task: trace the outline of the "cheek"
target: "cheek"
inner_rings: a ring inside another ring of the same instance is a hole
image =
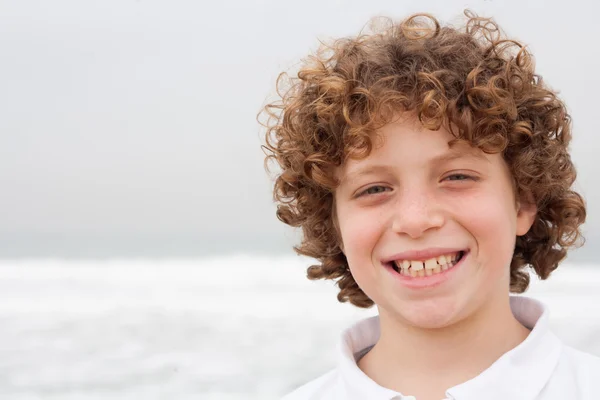
[[[381,213],[369,212],[359,212],[348,209],[340,209],[338,213],[338,218],[341,237],[344,245],[344,252],[350,264],[355,260],[363,260],[367,257],[370,257],[382,233],[384,226],[384,222]]]
[[[516,212],[512,200],[509,196],[497,195],[498,191],[493,191],[496,195],[481,196],[465,202],[461,208],[461,219],[464,225],[474,238],[480,254],[480,260],[486,264],[497,266],[502,270],[512,258],[516,235]]]

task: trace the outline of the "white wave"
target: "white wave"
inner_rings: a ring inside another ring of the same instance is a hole
[[[331,282],[306,280],[305,276],[310,260],[300,257],[262,257],[244,255],[206,259],[73,261],[53,260],[0,260],[0,343],[2,354],[0,366],[4,380],[0,382],[0,396],[14,399],[157,399],[167,397],[181,399],[274,399],[298,384],[318,375],[333,365],[335,344],[341,330],[355,320],[374,314],[375,310],[361,310],[336,301],[337,288]],[[569,344],[599,354],[600,268],[594,265],[576,266],[567,264],[560,267],[547,282],[534,281],[528,294],[549,304],[555,330]]]

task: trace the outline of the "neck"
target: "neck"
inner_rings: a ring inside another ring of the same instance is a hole
[[[447,327],[435,329],[424,329],[408,325],[388,316],[380,309],[381,337],[373,348],[359,363],[359,367],[378,384],[405,394],[420,394],[421,398],[442,398],[447,389],[475,377],[486,369],[505,353],[515,347],[527,337],[529,330],[520,324],[512,314],[508,297],[499,301],[490,301],[485,311]]]

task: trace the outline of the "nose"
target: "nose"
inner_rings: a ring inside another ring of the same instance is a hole
[[[392,230],[396,233],[401,234],[405,234],[414,239],[418,238],[424,235],[427,231],[441,227],[444,223],[445,218],[443,211],[433,193],[425,188],[414,188],[410,189],[405,189],[401,195],[397,197],[397,201],[393,211]]]

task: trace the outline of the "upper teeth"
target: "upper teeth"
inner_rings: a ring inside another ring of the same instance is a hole
[[[398,260],[394,261],[397,267],[407,270],[410,267],[411,270],[418,271],[424,269],[428,270],[432,270],[440,266],[453,263],[458,257],[458,252],[449,254],[443,255],[425,260]]]

